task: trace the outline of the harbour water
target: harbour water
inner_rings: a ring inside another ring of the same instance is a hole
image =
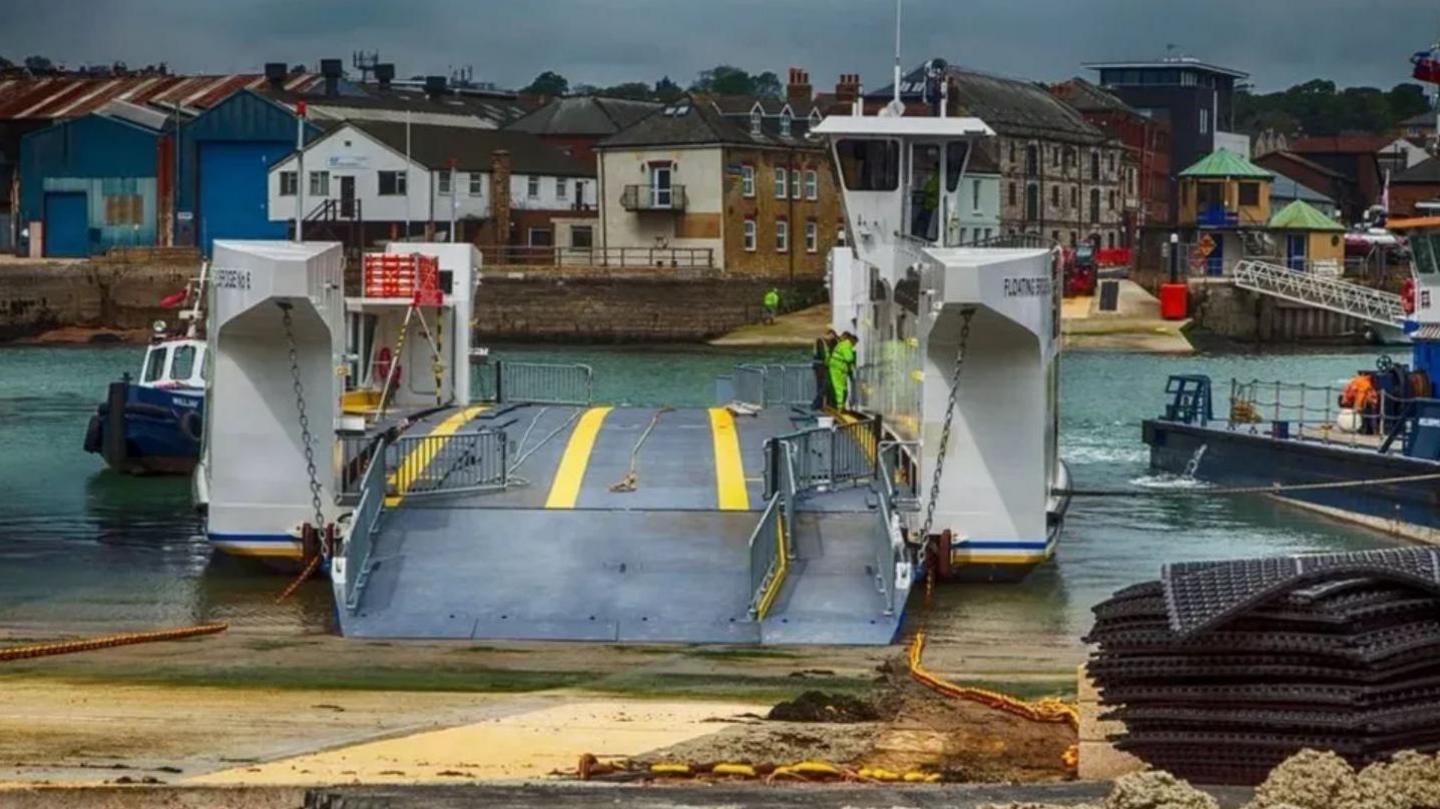
[[[13,347],[0,350],[0,594],[0,634],[43,637],[64,632],[110,632],[215,620],[277,631],[328,631],[332,621],[328,590],[316,583],[282,606],[271,603],[284,579],[234,560],[211,555],[190,505],[188,481],[180,478],[133,478],[106,472],[100,459],[80,449],[85,426],[108,381],[137,368],[143,350],[135,347]],[[1387,546],[1397,541],[1260,498],[1193,497],[1182,499],[1076,500],[1056,559],[1020,584],[946,586],[938,594],[929,630],[937,642],[980,636],[1023,639],[1031,644],[1072,646],[1089,627],[1089,608],[1120,586],[1156,576],[1163,562]],[[1078,487],[1097,489],[1150,483],[1139,421],[1160,412],[1168,373],[1209,372],[1219,385],[1232,376],[1342,385],[1356,369],[1374,366],[1375,351],[1174,357],[1081,352],[1065,356],[1062,374],[1062,450]],[[802,361],[794,350],[737,351],[694,347],[599,348],[499,348],[493,355],[537,361],[585,362],[595,368],[596,400],[623,404],[694,406],[710,404],[714,377],[745,361]]]

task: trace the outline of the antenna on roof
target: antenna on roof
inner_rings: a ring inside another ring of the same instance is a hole
[[[889,105],[889,114],[898,116],[903,114],[904,107],[901,98],[901,81],[902,77],[901,56],[901,25],[903,0],[896,0],[895,25],[895,57],[893,69],[893,98]]]

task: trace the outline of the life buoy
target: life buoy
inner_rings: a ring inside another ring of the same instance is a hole
[[[374,365],[374,384],[383,385],[390,378],[393,365],[394,383],[398,388],[403,372],[403,366],[399,365],[391,350],[388,346],[382,346],[376,354]]]
[[[203,430],[203,420],[199,410],[186,410],[179,419],[179,428],[182,434],[194,441],[198,442],[202,440]]]
[[[1403,311],[1407,315],[1415,313],[1415,284],[1414,277],[1406,280],[1401,292],[1402,304]]]

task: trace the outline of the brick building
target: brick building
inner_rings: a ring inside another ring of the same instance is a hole
[[[995,144],[1000,181],[1000,226],[1004,233],[1035,233],[1069,245],[1094,236],[1103,247],[1129,246],[1136,233],[1131,226],[1140,203],[1137,185],[1132,191],[1125,179],[1139,174],[1125,145],[1088,121],[1076,110],[1037,84],[944,65],[939,59],[910,71],[902,80],[900,97],[910,115],[928,115],[938,105],[940,81],[948,82],[949,114],[980,117],[996,132]],[[867,111],[876,111],[893,98],[894,90],[889,86],[865,95]],[[938,67],[929,79],[930,67]]]
[[[1392,177],[1389,193],[1389,211],[1392,216],[1401,217],[1430,216],[1435,214],[1435,207],[1420,208],[1419,203],[1430,203],[1434,206],[1440,206],[1440,158],[1431,158]]]
[[[1129,167],[1123,179],[1127,196],[1136,198],[1136,216],[1133,226],[1138,229],[1148,228],[1167,229],[1174,226],[1172,202],[1170,122],[1144,117],[1112,93],[1079,77],[1053,86],[1051,92],[1079,111],[1084,118],[1124,146],[1128,154]]]
[[[728,273],[798,281],[819,279],[825,273],[826,255],[844,232],[840,200],[828,151],[804,136],[811,122],[819,119],[807,92],[802,106],[799,86],[808,81],[803,72],[792,71],[791,99],[721,98],[695,94],[682,98],[597,145],[600,192],[600,244],[608,251],[624,248],[656,248],[668,251],[672,261],[683,266],[705,258]]]
[[[1344,195],[1335,196],[1346,221],[1360,221],[1366,209],[1380,201],[1384,183],[1383,173],[1380,163],[1380,153],[1394,142],[1392,136],[1363,136],[1303,137],[1291,142],[1288,151],[1343,176],[1347,182]],[[1295,179],[1305,182],[1300,176]]]

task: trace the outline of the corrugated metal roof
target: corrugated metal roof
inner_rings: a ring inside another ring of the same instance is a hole
[[[198,111],[210,108],[239,89],[262,87],[266,82],[261,74],[231,74],[204,76],[143,76],[106,78],[57,77],[0,80],[0,120],[50,120],[78,117],[101,110],[109,101],[116,100],[168,110],[177,105],[184,111]],[[286,88],[303,92],[313,89],[324,80],[318,74],[304,73],[291,75],[286,81]]]

